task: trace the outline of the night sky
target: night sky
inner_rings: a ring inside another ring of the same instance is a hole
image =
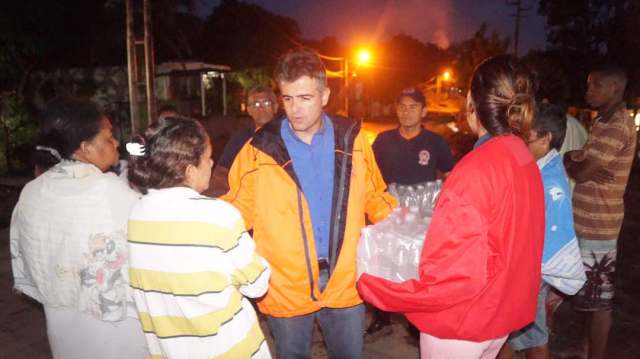
[[[426,42],[432,42],[444,47],[453,42],[468,38],[477,30],[481,23],[486,22],[491,30],[495,30],[504,36],[513,37],[514,25],[514,18],[509,16],[515,10],[505,5],[506,0],[258,0],[251,1],[274,13],[290,17],[296,20],[304,38],[316,40],[326,36],[336,36],[344,45],[354,45],[382,40],[401,32]],[[545,45],[545,19],[537,14],[538,0],[523,0],[523,5],[531,7],[522,23],[520,39],[520,54],[535,48],[543,49]],[[200,14],[206,17],[219,2],[217,0],[201,0]]]

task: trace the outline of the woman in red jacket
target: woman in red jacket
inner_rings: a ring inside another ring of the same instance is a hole
[[[521,136],[526,134],[533,117],[534,102],[530,77],[520,70],[514,58],[506,56],[487,59],[476,68],[471,81],[467,107],[469,126],[480,138],[473,151],[466,155],[451,172],[440,195],[421,255],[420,279],[396,283],[365,274],[359,279],[358,289],[365,300],[386,311],[403,312],[411,322],[420,329],[421,357],[426,358],[494,358],[510,332],[521,328],[534,320],[539,284],[544,231],[544,203],[542,182],[537,165]]]

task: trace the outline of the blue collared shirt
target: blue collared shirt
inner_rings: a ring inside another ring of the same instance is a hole
[[[323,124],[321,129],[312,136],[311,144],[306,143],[299,139],[291,129],[287,120],[282,121],[281,128],[282,139],[292,160],[294,172],[298,178],[309,207],[318,258],[329,258],[329,241],[334,182],[335,140],[334,130],[331,120],[323,113]]]

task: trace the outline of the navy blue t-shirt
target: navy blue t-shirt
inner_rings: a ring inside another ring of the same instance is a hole
[[[372,145],[376,160],[386,184],[394,183],[410,185],[423,182],[436,180],[436,169],[442,172],[448,172],[454,167],[454,160],[449,146],[444,138],[434,132],[424,129],[416,136],[408,140],[401,136],[398,128],[380,133]]]

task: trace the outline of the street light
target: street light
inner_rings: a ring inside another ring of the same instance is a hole
[[[360,65],[365,65],[369,63],[372,57],[370,51],[367,49],[360,49],[357,54],[357,58],[359,66]]]
[[[451,79],[451,75],[450,71],[447,70],[446,69],[442,75],[442,77],[443,81],[447,82],[448,81]]]
[[[445,70],[442,74],[438,75],[436,79],[436,94],[437,98],[440,98],[441,90],[442,86],[442,82],[448,82],[452,80],[452,74],[450,70]]]

